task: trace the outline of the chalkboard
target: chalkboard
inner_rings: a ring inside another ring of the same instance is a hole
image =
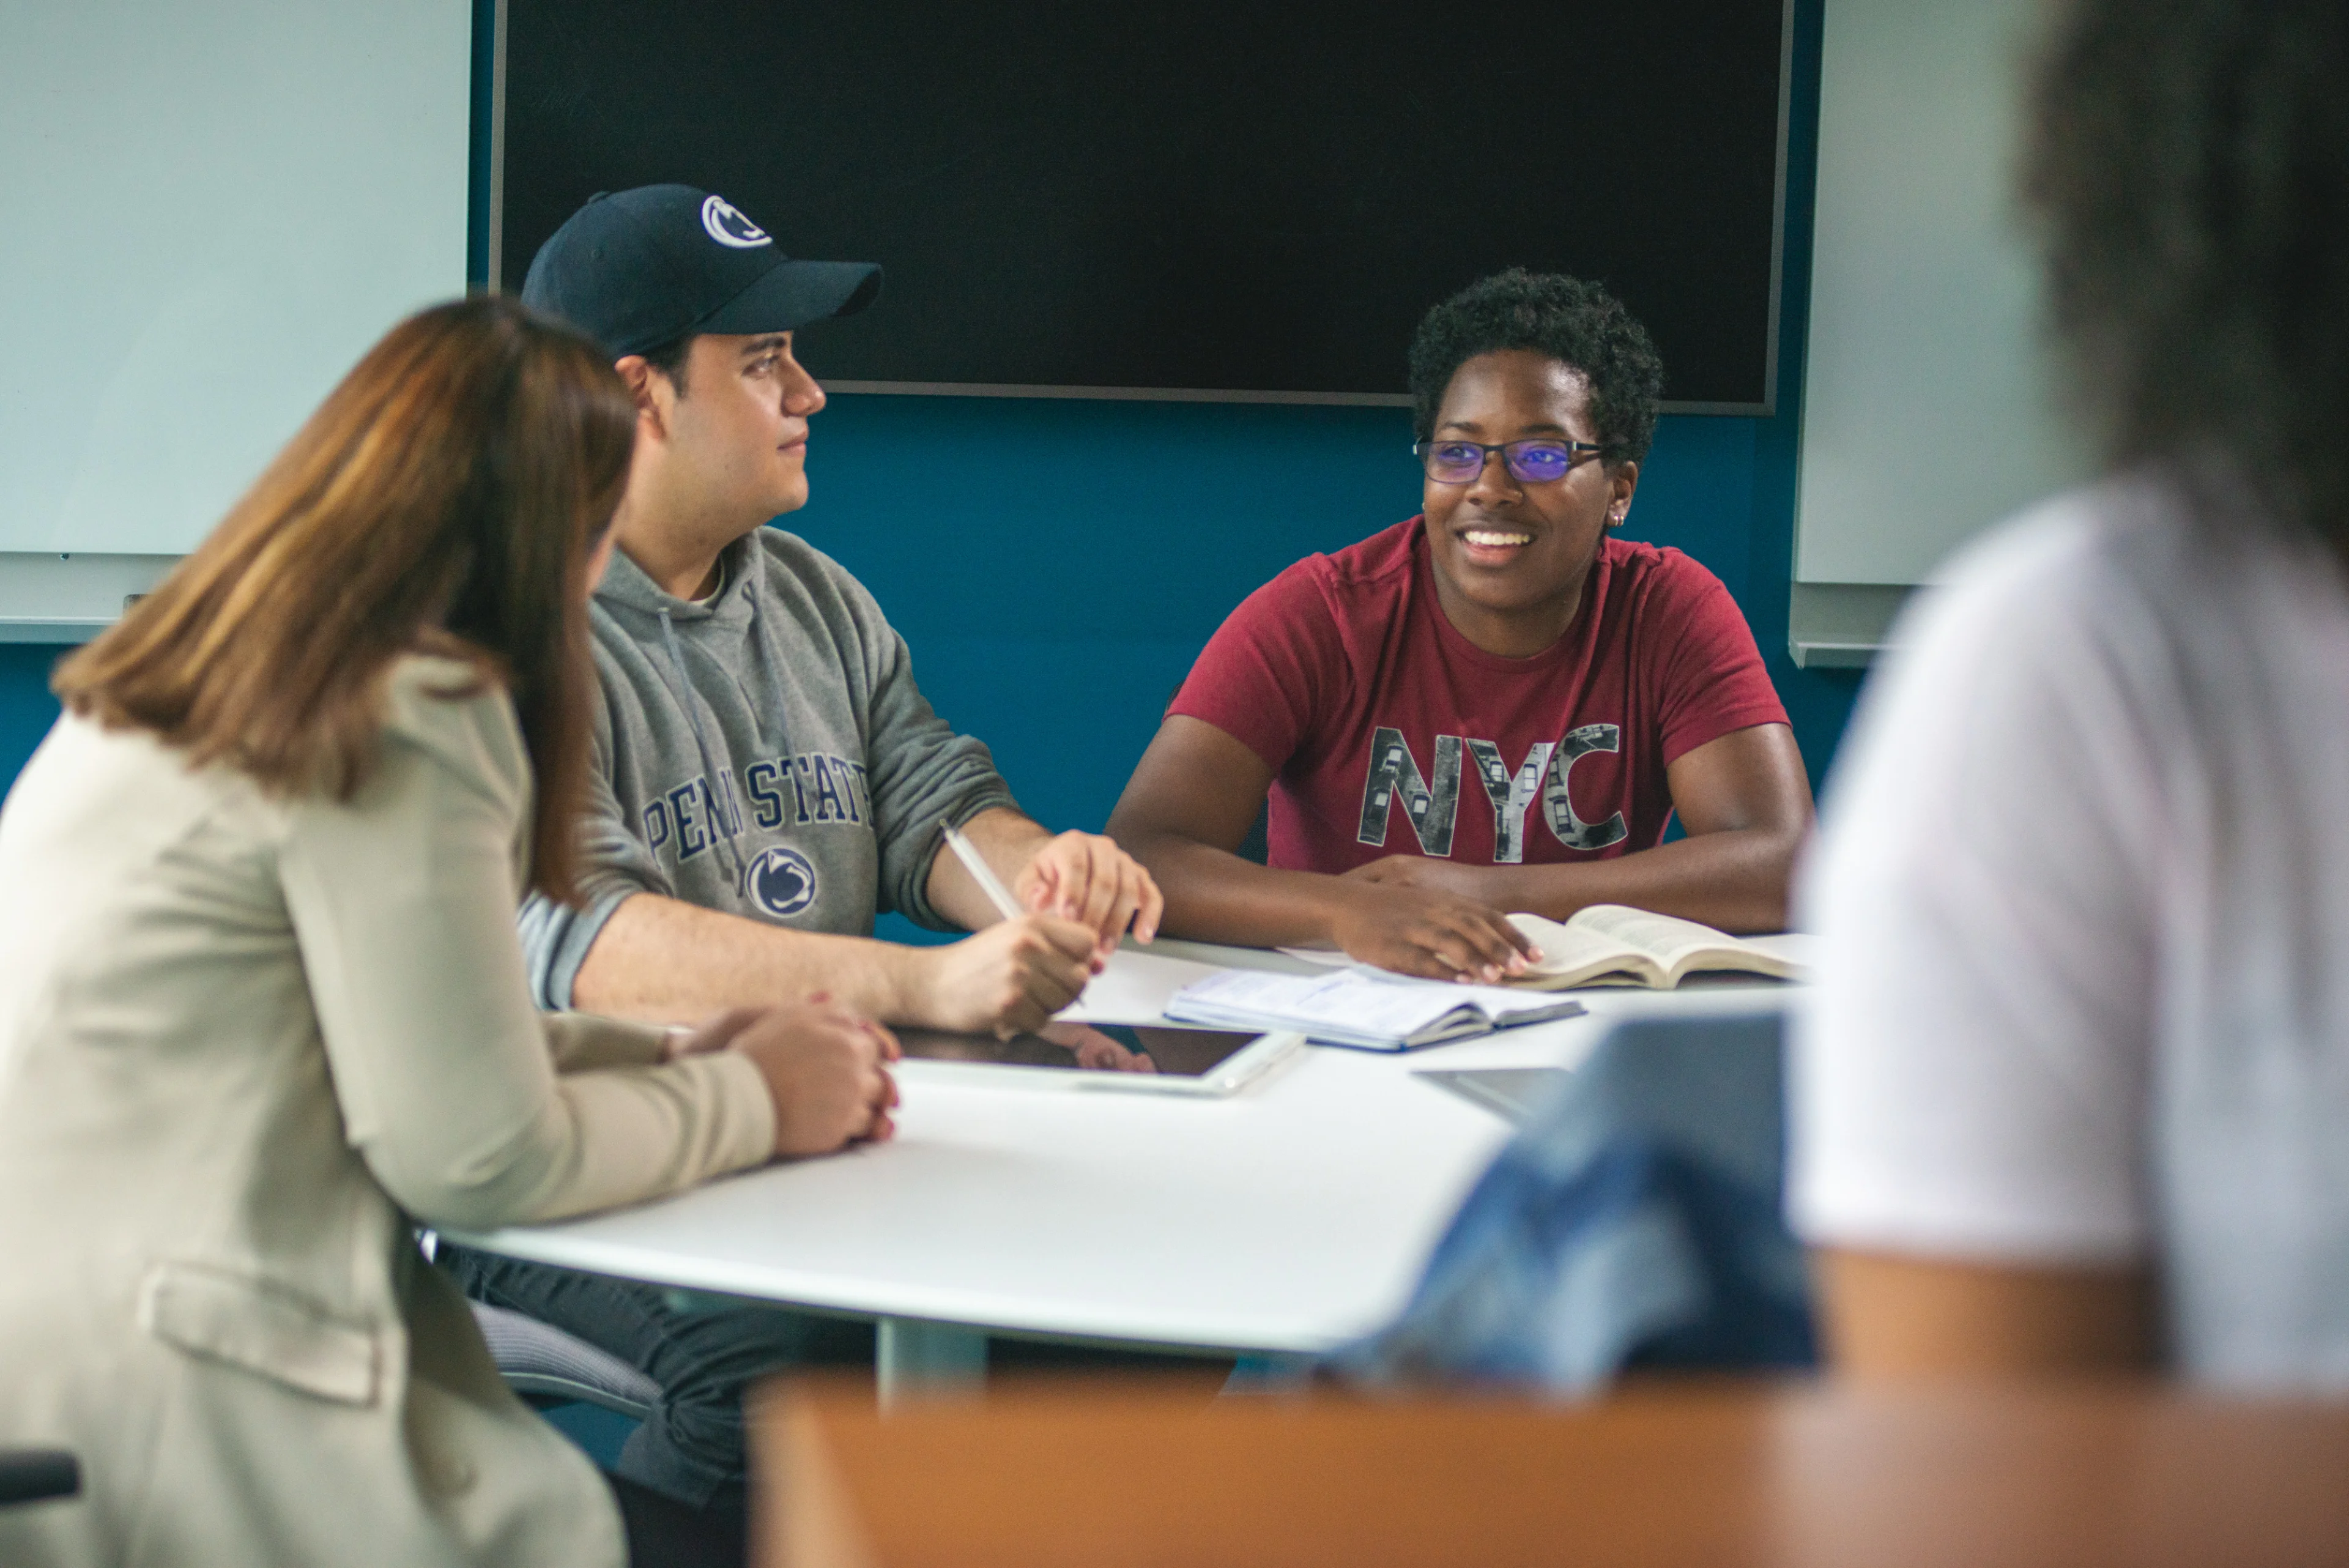
[[[1773,392],[1788,0],[1649,0],[1641,5],[1503,0],[1459,11],[1371,0],[1081,0],[980,6],[963,0],[507,0],[499,229],[502,284],[516,287],[539,244],[592,192],[673,180],[722,192],[798,255],[880,261],[888,272],[883,302],[862,317],[825,327],[811,359],[831,384],[935,390],[1066,390],[1282,400],[1397,401],[1410,330],[1429,305],[1478,276],[1513,264],[1604,279],[1646,323],[1661,348],[1676,406],[1763,411]]]

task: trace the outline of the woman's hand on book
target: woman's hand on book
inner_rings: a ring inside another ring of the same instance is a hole
[[[1415,862],[1417,857],[1392,857],[1340,877],[1340,894],[1332,911],[1330,936],[1350,957],[1387,970],[1429,978],[1495,982],[1520,974],[1534,953],[1530,942],[1497,909],[1454,892],[1415,885],[1403,875],[1375,875],[1398,862]]]

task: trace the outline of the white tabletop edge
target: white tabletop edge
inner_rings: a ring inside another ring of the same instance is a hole
[[[1338,1347],[1384,1320],[1393,1307],[1366,1312],[1359,1327],[1345,1332],[1257,1318],[1240,1312],[1209,1315],[1195,1309],[1156,1319],[1129,1307],[1112,1316],[1058,1310],[1028,1297],[999,1298],[976,1291],[925,1289],[895,1282],[862,1283],[844,1291],[837,1280],[812,1274],[802,1278],[771,1265],[740,1269],[720,1260],[573,1239],[555,1227],[524,1227],[481,1232],[441,1231],[441,1240],[460,1246],[660,1286],[735,1298],[745,1304],[804,1309],[864,1317],[896,1318],[1021,1335],[1088,1340],[1144,1347],[1230,1353],[1318,1354]]]
[[[551,1224],[448,1234],[450,1241],[515,1258],[774,1305],[1039,1335],[1213,1352],[1324,1353],[1380,1324],[1400,1308],[1459,1199],[1510,1135],[1500,1118],[1409,1076],[1418,1067],[1572,1066],[1622,1017],[1777,1010],[1799,1003],[1801,986],[1711,983],[1677,992],[1579,992],[1588,1014],[1401,1054],[1320,1050],[1226,1101],[935,1086],[906,1104],[898,1141],[829,1159],[769,1167],[656,1202]],[[1168,940],[1123,950],[1208,964],[1313,969],[1282,956]]]

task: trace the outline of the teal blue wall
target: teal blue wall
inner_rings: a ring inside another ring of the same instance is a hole
[[[988,741],[1022,804],[1050,826],[1099,828],[1195,651],[1244,594],[1305,553],[1340,547],[1414,512],[1418,488],[1403,410],[842,395],[815,421],[809,462],[815,495],[791,524],[866,581],[910,643],[923,686],[950,722]],[[1834,755],[1857,682],[1850,673],[1797,670],[1785,655],[1804,302],[1807,299],[1820,0],[1798,0],[1778,410],[1775,418],[1674,417],[1663,421],[1626,533],[1684,549],[1721,576],[1744,609],[1791,716],[1816,782]],[[57,649],[0,644],[0,777],[11,778],[56,714],[45,680]],[[821,329],[808,334],[806,359],[822,375]]]
[[[838,397],[813,423],[809,462],[814,498],[786,524],[844,564],[871,588],[909,642],[924,690],[949,722],[987,740],[1024,806],[1051,826],[1099,828],[1194,656],[1237,599],[1304,554],[1337,549],[1416,511],[1419,489],[1406,411],[867,396]],[[1816,770],[1831,756],[1849,699],[1850,681],[1795,670],[1784,659],[1788,510],[1770,461],[1774,420],[1681,416],[1663,421],[1625,533],[1684,549],[1723,577],[1752,621]],[[821,369],[821,337],[810,333],[806,355]]]
[[[0,644],[0,777],[12,781],[57,716],[57,705],[47,691],[49,668],[64,649],[46,644]]]
[[[1404,410],[841,396],[814,421],[809,462],[815,495],[791,524],[863,578],[910,642],[922,685],[945,717],[988,742],[1024,806],[1051,826],[1099,828],[1193,657],[1237,599],[1303,554],[1340,547],[1416,510],[1418,484]],[[1833,753],[1850,698],[1852,678],[1794,670],[1784,655],[1791,487],[1775,462],[1780,419],[1673,417],[1663,421],[1625,533],[1682,548],[1721,576],[1747,613],[1816,776]],[[10,778],[56,714],[44,682],[56,649],[0,644],[0,766]]]

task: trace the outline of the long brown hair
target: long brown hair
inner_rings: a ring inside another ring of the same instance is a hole
[[[634,405],[605,353],[585,339],[505,299],[481,297],[429,309],[399,324],[358,362],[209,537],[124,619],[61,665],[52,684],[67,707],[109,726],[149,729],[200,763],[225,763],[282,794],[322,789],[347,800],[375,761],[385,680],[392,661],[411,650],[450,654],[473,663],[481,678],[451,698],[502,682],[513,701],[537,782],[531,886],[558,898],[573,894],[578,812],[585,784],[593,679],[586,645],[584,575],[624,490],[635,429]]]

